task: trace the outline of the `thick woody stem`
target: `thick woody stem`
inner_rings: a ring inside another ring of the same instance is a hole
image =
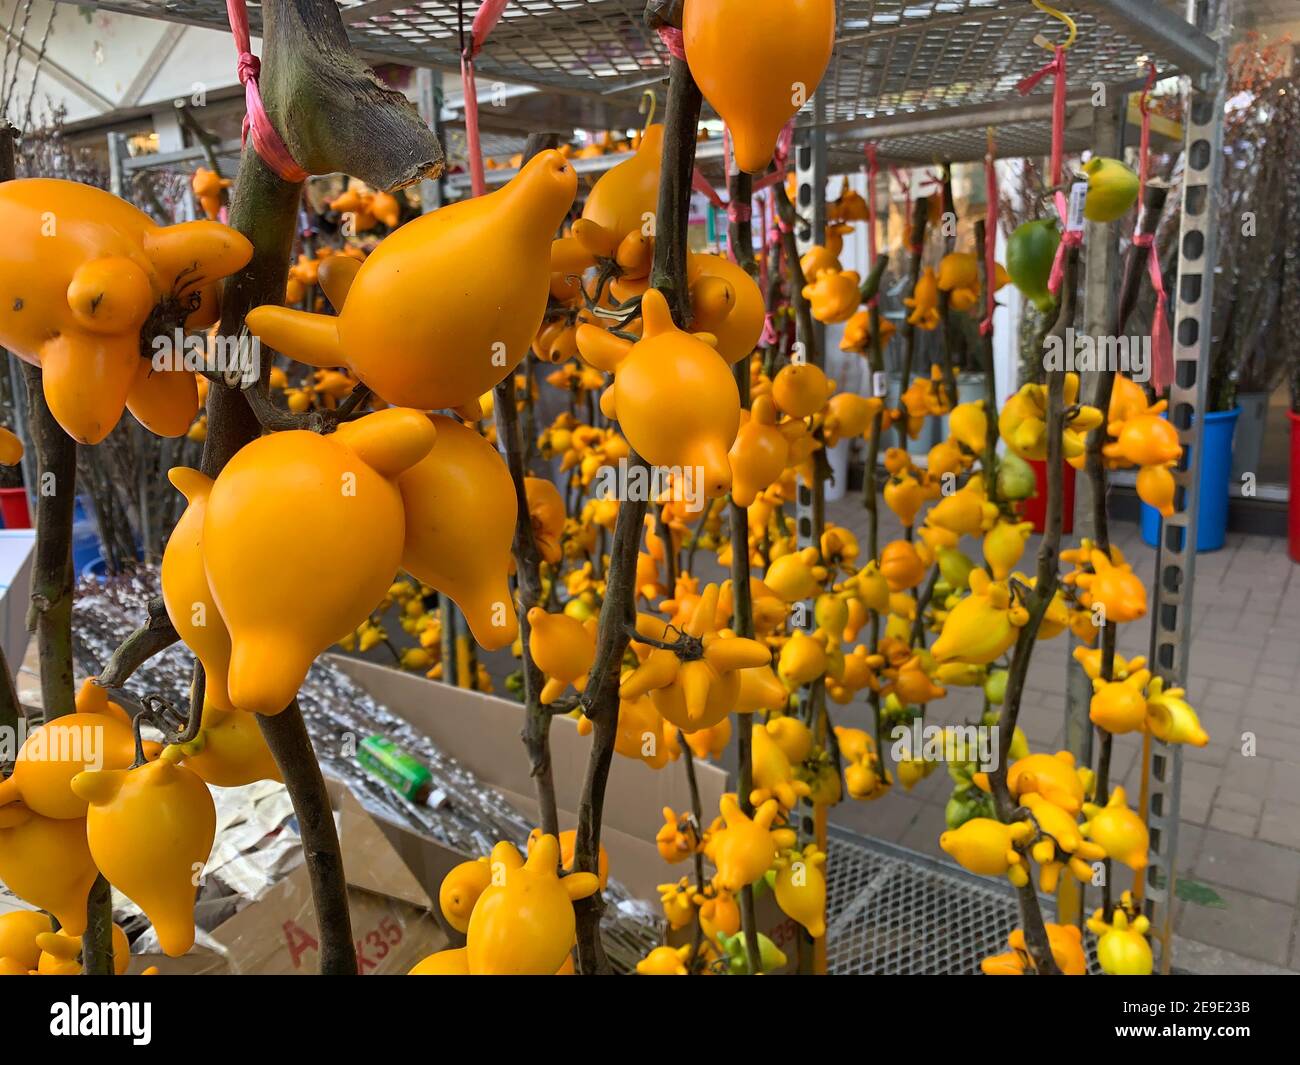
[[[612,543],[605,598],[600,612],[596,656],[583,696],[586,716],[593,722],[593,742],[579,805],[575,847],[575,869],[597,872],[603,804],[618,723],[620,670],[628,642],[627,625],[635,622],[635,570],[646,508],[645,499],[625,499],[620,502]],[[679,326],[690,326],[689,295],[686,283],[687,227],[698,122],[702,99],[685,62],[674,58],[671,63],[656,225],[656,243],[649,285],[662,291]],[[603,901],[600,892],[576,903],[578,968],[583,975],[607,974],[611,971],[598,933]],[[633,449],[628,458],[629,467],[646,465]]]
[[[1047,444],[1046,469],[1048,488],[1045,529],[1039,548],[1036,581],[1026,604],[1030,618],[1020,632],[1015,646],[999,723],[999,755],[997,767],[988,777],[999,819],[1006,822],[1012,819],[1017,807],[1007,788],[1008,761],[1031,656],[1040,626],[1059,583],[1058,562],[1063,520],[1063,481],[1064,371],[1047,370],[1048,409],[1046,427]],[[1040,975],[1058,975],[1036,893],[1030,882],[1019,889],[1018,895],[1027,948]],[[1067,249],[1060,305],[1051,333],[1063,341],[1066,329],[1074,322],[1079,265],[1079,248],[1074,246]]]
[[[928,214],[929,198],[920,198],[914,202],[909,231],[909,292],[914,293],[921,274]],[[917,326],[906,320],[903,327],[904,357],[899,395],[909,387],[913,366]],[[899,446],[906,450],[907,442],[906,417],[899,420]]]
[[[527,618],[529,610],[541,601],[540,556],[535,542],[527,499],[525,479],[527,475],[513,372],[495,388],[494,405],[498,440],[514,485],[518,515],[513,544],[517,578],[518,620],[520,634],[525,716],[522,738],[528,756],[539,807],[539,824],[544,834],[559,835],[559,823],[549,739],[551,715],[540,703],[540,692],[545,679],[530,654],[531,626]],[[555,144],[556,138],[549,134],[531,134],[526,142],[524,161]]]

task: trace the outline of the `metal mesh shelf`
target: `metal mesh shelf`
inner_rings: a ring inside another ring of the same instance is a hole
[[[873,117],[1000,101],[1013,91],[1016,80],[1037,66],[1044,52],[1031,42],[1037,33],[1058,37],[1061,25],[1023,0],[839,0],[836,50],[825,83],[828,122],[854,122]],[[635,89],[665,76],[667,51],[643,22],[644,0],[512,0],[477,62],[482,76],[527,85],[602,95]],[[1201,73],[1213,68],[1214,43],[1183,21],[1170,4],[1136,0],[1071,0],[1068,6],[1079,27],[1080,45],[1071,55],[1071,89],[1132,81],[1139,56],[1152,58],[1165,72]],[[450,70],[459,69],[458,3],[444,0],[338,0],[342,15],[356,48],[370,57]],[[227,27],[224,0],[92,0],[87,6],[215,28]],[[252,32],[261,31],[260,4],[248,3]],[[467,21],[477,6],[469,0],[464,5]]]
[[[1007,937],[1019,924],[1016,897],[1008,885],[969,874],[958,868],[897,846],[831,827],[828,841],[827,880],[827,961],[830,975],[978,975],[981,959],[1006,951]],[[1054,904],[1043,898],[1045,916],[1054,913]],[[1090,951],[1090,973],[1100,971]]]

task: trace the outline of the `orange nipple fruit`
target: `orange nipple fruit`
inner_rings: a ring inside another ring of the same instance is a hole
[[[86,928],[88,894],[99,873],[87,844],[86,819],[52,819],[39,816],[21,804],[11,804],[0,808],[0,879],[11,892],[32,905],[49,911],[69,934],[80,935]]]
[[[330,436],[296,430],[270,434],[248,444],[231,459],[211,488],[203,528],[203,562],[212,594],[232,639],[227,691],[235,708],[276,715],[293,699],[314,658],[361,623],[384,597],[401,562],[407,517],[396,479],[426,456],[434,444],[435,430],[427,415],[405,408],[389,408],[345,424]],[[311,573],[310,589],[304,591],[302,573]]]
[[[602,175],[593,186],[584,205],[581,219],[574,223],[573,234],[577,241],[590,255],[612,258],[625,238],[634,232],[652,236],[655,230],[654,217],[657,207],[664,127],[659,123],[647,127],[634,154]]]
[[[39,816],[60,819],[80,819],[86,815],[86,803],[73,792],[69,782],[85,769],[124,768],[132,763],[135,751],[134,738],[130,727],[106,713],[73,713],[63,715],[32,730],[19,750],[12,774],[0,784],[0,806],[18,801]]]
[[[204,566],[202,536],[212,480],[197,470],[177,466],[168,472],[169,481],[186,497],[188,504],[167,541],[161,564],[162,597],[170,620],[183,641],[199,660],[204,669],[206,701],[221,710],[233,709],[227,689],[227,676],[230,662],[231,642],[225,623],[214,602]]]
[[[192,419],[194,373],[178,369],[149,375],[142,353],[142,333],[160,306],[174,310],[162,316],[166,332],[212,312],[213,283],[245,266],[253,252],[247,238],[222,224],[206,220],[159,228],[150,217],[109,192],[72,181],[32,178],[5,182],[0,192],[0,226],[8,237],[0,278],[5,296],[0,309],[0,343],[26,362],[42,367],[44,395],[56,420],[72,438],[83,444],[97,444],[116,426],[130,398],[134,414],[150,429],[178,436],[189,426],[178,426],[188,408]]]
[[[518,621],[507,577],[518,510],[514,484],[500,455],[481,435],[451,418],[435,414],[430,418],[437,431],[435,445],[426,457],[399,476],[398,482],[406,512],[406,530],[402,566],[423,583],[451,597],[463,613],[476,641],[488,651],[510,646],[518,634]]]
[[[588,323],[578,327],[578,345],[582,358],[597,368],[614,374],[614,382],[601,397],[601,408],[607,417],[616,420],[629,443],[649,464],[684,470],[686,476],[702,473],[704,495],[710,499],[723,495],[732,487],[728,451],[736,438],[740,419],[739,392],[729,367],[709,343],[676,327],[663,294],[650,288],[642,298],[643,338],[634,345]]]
[[[94,861],[107,880],[135,902],[154,926],[162,951],[172,958],[186,953],[194,943],[194,906],[198,883],[215,838],[216,812],[208,787],[197,774],[164,758],[133,769],[83,773],[74,778],[73,789],[90,804],[86,821],[86,836]]]
[[[835,0],[685,0],[682,25],[685,54],[692,76],[706,99],[731,130],[737,166],[750,173],[761,173],[768,166],[783,127],[815,92],[831,58],[835,31]]]
[[[688,273],[692,310],[692,327],[695,331],[709,333],[716,338],[717,351],[729,363],[734,364],[752,353],[762,333],[765,319],[765,304],[758,285],[747,271],[723,256],[707,254],[691,254],[688,258]]]
[[[266,344],[285,355],[319,368],[346,366],[388,403],[424,410],[454,408],[472,402],[508,376],[525,355],[542,322],[550,292],[552,238],[573,202],[577,187],[576,173],[557,151],[540,152],[501,190],[438,209],[402,226],[381,242],[355,275],[338,318],[269,305],[256,308],[247,315],[247,327]]]

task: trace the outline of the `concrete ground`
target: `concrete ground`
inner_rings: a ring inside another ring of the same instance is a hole
[[[1265,972],[1300,969],[1300,645],[1300,568],[1287,557],[1285,540],[1230,534],[1223,550],[1198,556],[1193,599],[1193,623],[1187,696],[1212,740],[1205,749],[1184,748],[1180,828],[1176,861],[1184,891],[1175,908],[1175,965],[1202,972]],[[937,845],[952,781],[941,770],[918,784],[910,794],[901,789],[873,803],[844,802],[832,809],[831,820],[860,832],[947,859]],[[1037,644],[1019,719],[1033,749],[1053,751],[1063,747],[1067,642],[1065,636]],[[1137,803],[1142,745],[1137,735],[1115,737],[1111,781],[1124,785],[1132,804]],[[1111,536],[1150,587],[1156,552],[1142,543],[1136,524],[1116,523]],[[953,688],[948,697],[932,704],[928,723],[973,721],[981,707],[974,690]],[[828,518],[865,538],[866,514],[856,494],[828,506]],[[1121,627],[1119,652],[1127,657],[1148,652],[1150,629],[1146,619]],[[867,726],[868,708],[861,703],[832,709],[837,723]],[[881,524],[881,544],[902,534],[894,514],[885,510]],[[1034,536],[1027,547],[1026,560],[1030,573],[1038,545]],[[1184,900],[1190,894],[1209,899],[1210,904]],[[1242,754],[1253,736],[1254,756]],[[1125,888],[1129,870],[1118,867]]]

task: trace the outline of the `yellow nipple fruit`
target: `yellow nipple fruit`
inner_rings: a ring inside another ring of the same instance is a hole
[[[867,435],[871,430],[874,420],[883,408],[883,401],[874,397],[869,398],[847,392],[833,394],[828,402],[823,427],[823,435],[828,446],[834,446],[839,440]]]
[[[57,932],[49,931],[49,920],[45,918],[46,928],[37,938],[40,951],[35,968],[40,975],[72,976],[81,975],[83,968],[80,958],[82,947],[81,937],[67,933],[64,929]],[[123,930],[114,922],[111,933],[114,974],[124,976],[130,964],[130,945]]]
[[[1142,617],[1147,613],[1146,587],[1115,547],[1111,548],[1111,557],[1094,548],[1089,558],[1094,572],[1080,574],[1074,579],[1081,590],[1080,601],[1090,609],[1100,606],[1104,611],[1104,621],[1124,624]]]
[[[762,294],[756,282],[747,271],[723,256],[707,254],[690,254],[687,263],[692,312],[692,327],[695,331],[708,333],[715,337],[717,351],[728,363],[734,364],[752,353],[762,333],[765,319],[765,306]]]
[[[254,715],[240,710],[222,710],[205,700],[200,731],[193,741],[165,748],[160,757],[179,762],[212,787],[239,787],[262,780],[281,781],[282,776]]]
[[[39,816],[60,819],[79,819],[86,816],[86,802],[71,789],[72,778],[89,768],[119,769],[130,765],[134,757],[134,738],[130,728],[108,714],[71,713],[62,716],[31,730],[19,751],[13,773],[0,784],[0,806],[18,802]]]
[[[651,465],[702,471],[704,495],[713,499],[726,493],[732,486],[728,452],[736,437],[740,421],[739,393],[729,367],[709,343],[676,327],[662,293],[650,288],[642,297],[643,338],[634,345],[585,322],[578,330],[578,345],[582,358],[597,368],[615,374],[613,383],[601,396],[601,410],[608,417],[617,421],[629,444]]]
[[[1139,194],[1139,178],[1135,172],[1119,160],[1094,155],[1082,168],[1087,177],[1088,187],[1084,205],[1084,216],[1092,222],[1107,223],[1119,219],[1133,207]]]
[[[754,400],[750,414],[744,419],[728,454],[732,475],[732,499],[737,505],[748,508],[752,504],[759,493],[781,477],[789,461],[789,432],[778,427],[778,412],[770,396],[760,396]]]
[[[1079,831],[1105,850],[1106,856],[1122,863],[1135,871],[1143,869],[1148,865],[1149,837],[1147,828],[1140,816],[1127,806],[1124,788],[1117,786],[1112,792],[1105,807],[1090,803],[1084,803],[1083,812],[1086,819]]]
[[[778,870],[773,887],[776,900],[782,911],[805,928],[811,937],[820,938],[825,935],[826,885],[824,869],[826,855],[817,848],[816,844],[808,844],[802,852],[792,851],[781,854],[776,860]]]
[[[238,232],[211,220],[159,228],[150,217],[107,191],[70,181],[38,178],[7,181],[0,193],[0,224],[9,238],[0,275],[6,295],[0,313],[0,343],[26,362],[42,367],[44,393],[54,417],[71,437],[83,444],[98,444],[116,425],[129,400],[158,385],[186,384],[192,394],[195,375],[184,370],[155,375],[177,380],[153,383],[141,369],[141,333],[158,308],[173,308],[172,325],[195,324],[217,281],[245,266],[252,254],[252,244]],[[141,406],[158,411],[153,401]]]
[[[438,902],[441,911],[448,924],[455,930],[463,934],[467,931],[471,915],[479,898],[490,884],[492,876],[491,864],[487,856],[479,859],[462,862],[453,868],[443,879],[439,888]]]
[[[788,829],[772,829],[773,824],[779,812],[779,805],[775,799],[768,800],[757,809],[752,819],[744,814],[733,794],[723,794],[720,808],[725,827],[713,833],[709,846],[709,853],[717,870],[716,883],[726,891],[736,892],[761,878],[775,861],[779,848],[793,846],[795,833]]]
[[[1145,727],[1147,716],[1147,700],[1143,690],[1150,677],[1149,671],[1140,670],[1123,680],[1107,682],[1099,678],[1093,681],[1094,692],[1090,705],[1089,719],[1099,727],[1113,734],[1119,734],[1140,731]]]
[[[861,301],[861,277],[856,271],[825,271],[818,274],[816,280],[802,287],[802,295],[809,304],[813,318],[825,324],[836,324],[848,321],[856,311]]]
[[[1088,929],[1099,937],[1096,947],[1098,962],[1106,975],[1151,975],[1154,968],[1153,954],[1147,936],[1151,924],[1145,915],[1140,915],[1131,921],[1124,909],[1116,909],[1111,924],[1103,920],[1103,911],[1099,908],[1087,922]]]
[[[194,943],[194,905],[199,877],[211,851],[216,829],[216,812],[208,787],[196,773],[161,758],[138,768],[79,773],[73,780],[73,790],[89,804],[85,834],[95,863],[106,879],[137,904],[154,926],[162,951],[172,958],[186,953]]]
[[[548,613],[540,607],[532,607],[527,616],[531,629],[530,651],[535,662],[547,678],[540,695],[541,705],[548,705],[558,699],[571,684],[579,693],[585,689],[588,673],[594,660],[596,645],[596,626],[594,617],[583,623],[563,613]]]
[[[1103,454],[1107,459],[1143,467],[1168,465],[1181,458],[1182,450],[1177,431],[1172,423],[1156,414],[1142,413],[1130,417],[1122,423],[1110,423],[1108,433],[1117,439],[1103,446]]]
[[[797,629],[785,643],[779,655],[777,670],[779,677],[789,691],[793,691],[823,675],[829,667],[825,637],[810,636]]]
[[[814,94],[830,60],[835,34],[835,0],[686,0],[682,24],[684,49],[691,74],[703,95],[732,131],[736,164],[743,170],[757,175],[765,170],[772,157],[783,127]]]
[[[623,240],[631,233],[654,234],[654,214],[657,210],[664,128],[661,123],[646,127],[635,153],[602,175],[593,186],[584,205],[581,218],[573,227],[574,238],[592,255],[611,259]]]
[[[828,573],[825,567],[819,564],[820,555],[816,548],[808,547],[799,551],[779,556],[772,560],[763,579],[764,583],[787,604],[810,598],[819,593]]]
[[[1033,522],[1022,522],[1016,523],[998,520],[983,537],[983,553],[993,579],[1004,580],[1011,574],[1023,555],[1026,541],[1033,529]]]
[[[80,935],[86,927],[87,896],[98,874],[88,846],[85,818],[57,819],[41,817],[21,804],[12,803],[0,808],[0,879],[13,894],[34,906],[49,911],[71,935]]]
[[[427,956],[408,971],[408,976],[470,976],[468,961],[468,947],[446,949]]]
[[[687,963],[691,960],[692,944],[687,944],[678,948],[663,946],[655,948],[636,964],[637,975],[652,976],[683,976],[688,975]]]
[[[800,259],[800,265],[806,281],[810,282],[815,281],[824,271],[840,272],[842,268],[837,252],[824,245],[813,245]]]
[[[1009,792],[1015,797],[1034,792],[1071,814],[1076,814],[1081,810],[1084,798],[1084,786],[1076,769],[1074,756],[1065,750],[1052,755],[1037,753],[1021,758],[1010,766],[1007,778]]]
[[[926,516],[927,523],[961,535],[977,535],[992,522],[996,519],[997,507],[973,491],[957,491],[942,498]],[[1024,537],[1018,537],[1020,549],[1023,554]]]
[[[926,267],[916,282],[911,296],[904,298],[904,304],[910,310],[906,322],[923,330],[932,330],[936,328],[940,319],[938,307],[939,299],[938,277],[933,267]]]
[[[900,592],[916,587],[925,578],[926,564],[913,543],[899,539],[887,544],[881,554],[879,568],[891,592]]]
[[[999,415],[998,426],[1000,435],[1012,452],[1026,460],[1045,461],[1047,449],[1046,422],[1048,400],[1046,384],[1027,383],[1007,401]],[[1102,424],[1104,420],[1101,410],[1077,403],[1080,383],[1078,373],[1068,372],[1065,377],[1063,402],[1066,410],[1072,412],[1067,418],[1062,432],[1063,457],[1074,465],[1084,457],[1087,433]]]
[[[792,418],[801,419],[810,417],[825,408],[835,386],[820,368],[808,362],[789,363],[777,373],[772,383],[772,398],[781,411]]]
[[[1147,707],[1147,730],[1161,742],[1172,744],[1182,743],[1197,747],[1205,747],[1209,741],[1208,734],[1201,725],[1194,709],[1185,701],[1183,688],[1171,688],[1165,691],[1163,678],[1157,677],[1151,680],[1148,692]]]
[[[739,692],[741,669],[765,667],[771,660],[771,652],[765,645],[718,629],[719,586],[713,583],[705,587],[688,618],[681,626],[683,633],[700,641],[704,656],[693,660],[681,660],[671,651],[657,647],[646,656],[646,661],[622,682],[620,692],[621,699],[634,699],[648,691],[655,707],[664,719],[686,732],[712,728],[734,710]],[[637,621],[638,632],[650,638],[667,642],[670,638],[667,623],[643,614]]]
[[[447,416],[433,415],[431,419],[437,434],[432,451],[397,478],[406,516],[402,565],[414,578],[452,598],[461,610],[476,641],[488,651],[510,645],[518,635],[518,621],[508,580],[518,508],[513,481],[497,450],[478,433]]]
[[[228,687],[231,704],[240,709],[276,715],[293,699],[314,658],[362,622],[385,595],[401,562],[407,515],[395,480],[430,451],[436,432],[426,415],[405,408],[388,408],[343,425],[329,436],[295,429],[263,436],[242,448],[222,470],[209,495],[203,529],[203,557],[209,586],[232,640]],[[301,573],[314,573],[310,596],[302,594]],[[247,544],[282,545],[282,550],[249,551]]]
[[[912,526],[921,507],[928,501],[939,497],[940,485],[938,481],[919,481],[911,472],[904,472],[900,475],[890,478],[886,483],[882,493],[885,503],[899,518],[905,527]]]
[[[765,729],[756,727],[752,733],[753,743],[751,760],[754,789],[750,794],[751,803],[757,807],[768,798],[776,798],[783,810],[790,810],[796,805],[799,799],[808,795],[810,791],[809,784],[795,778],[791,760]]]
[[[508,843],[497,844],[490,858],[491,880],[474,906],[467,930],[467,958],[470,975],[553,975],[560,969],[575,942],[576,926],[572,902],[593,894],[598,888],[598,878],[592,873],[574,873],[558,878],[559,844],[554,836],[544,835],[537,842],[526,860]]]
[[[1172,473],[1167,466],[1144,466],[1137,472],[1136,489],[1140,499],[1160,512],[1163,517],[1171,517],[1176,510],[1174,501],[1176,486]]]
[[[448,205],[402,226],[382,241],[357,272],[338,318],[275,306],[259,306],[247,314],[247,327],[267,345],[285,355],[318,368],[346,367],[388,403],[424,410],[455,408],[475,401],[512,372],[525,355],[544,318],[551,282],[551,241],[576,196],[577,174],[557,151],[540,152],[506,185],[494,193]]]
[[[220,710],[233,710],[227,687],[231,648],[230,634],[213,598],[204,565],[202,535],[213,481],[199,471],[176,466],[167,473],[172,485],[186,497],[187,505],[167,541],[161,564],[161,592],[168,616],[182,640],[203,665],[205,680],[205,699]]]
[[[987,420],[982,399],[970,402],[959,404],[952,410],[949,416],[950,436],[975,455],[982,454],[985,447],[987,431]]]
[[[736,671],[740,677],[740,684],[735,707],[735,713],[750,713],[760,710],[781,710],[786,707],[788,700],[788,692],[776,674],[767,665]]]
[[[1005,875],[1018,888],[1028,882],[1027,862],[1015,848],[1016,844],[1026,844],[1034,835],[1034,826],[1026,821],[1015,822],[1009,825],[987,818],[976,817],[966,821],[959,829],[942,832],[939,840],[941,848],[969,871],[982,875]]]
[[[0,915],[0,958],[12,960],[23,973],[36,968],[42,952],[36,937],[50,933],[52,925],[48,915],[32,910],[14,910]]]

